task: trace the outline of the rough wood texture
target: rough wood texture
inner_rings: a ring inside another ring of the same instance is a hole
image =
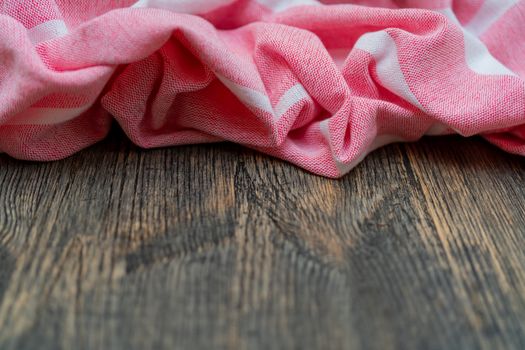
[[[340,182],[315,176],[281,161],[230,144],[189,146],[146,151],[135,148],[116,131],[109,140],[63,161],[43,164],[17,161],[1,155],[0,164],[0,349],[457,349],[524,349],[525,341],[525,160],[503,153],[479,139],[439,138],[406,145],[392,145],[375,152]]]

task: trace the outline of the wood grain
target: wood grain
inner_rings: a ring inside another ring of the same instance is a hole
[[[412,144],[391,145],[375,152],[345,178],[336,181],[315,176],[286,163],[231,144],[199,145],[143,151],[132,145],[116,129],[106,141],[65,160],[51,163],[22,162],[0,155],[0,349],[426,349],[525,349],[525,160],[505,154],[479,139],[462,139],[458,137],[431,138]]]

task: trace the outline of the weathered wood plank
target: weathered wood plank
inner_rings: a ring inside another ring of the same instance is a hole
[[[259,349],[317,348],[328,349],[487,349],[525,347],[525,162],[521,158],[507,155],[478,139],[438,138],[407,145],[393,145],[377,151],[339,182],[314,176],[288,164],[230,144],[192,146],[140,151],[115,131],[109,140],[60,162],[31,164],[0,156],[0,349],[142,349],[146,348]]]

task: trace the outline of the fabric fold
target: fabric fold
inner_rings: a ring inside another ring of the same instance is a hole
[[[108,133],[112,120],[116,120],[131,140],[139,146],[148,148],[207,142],[232,141],[291,162],[312,172],[329,177],[340,177],[357,165],[368,153],[388,143],[414,141],[426,135],[460,134],[464,136],[479,135],[508,152],[525,155],[525,86],[523,78],[525,55],[522,45],[525,26],[514,14],[525,10],[524,2],[515,0],[496,2],[492,0],[440,1],[363,0],[359,1],[266,0],[162,1],[112,1],[102,2],[51,0],[40,1],[37,8],[22,0],[0,1],[0,150],[18,158],[33,160],[54,160],[68,156],[104,138]]]

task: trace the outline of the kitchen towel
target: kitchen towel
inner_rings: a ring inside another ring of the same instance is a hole
[[[115,119],[133,143],[146,148],[209,142],[232,141],[288,161],[315,173],[337,178],[348,172],[370,152],[388,143],[414,141],[425,135],[459,134],[465,136],[478,134],[508,152],[525,155],[525,0],[356,0],[352,1],[276,0],[0,0],[0,150],[16,158],[48,161],[66,157],[104,138]]]

